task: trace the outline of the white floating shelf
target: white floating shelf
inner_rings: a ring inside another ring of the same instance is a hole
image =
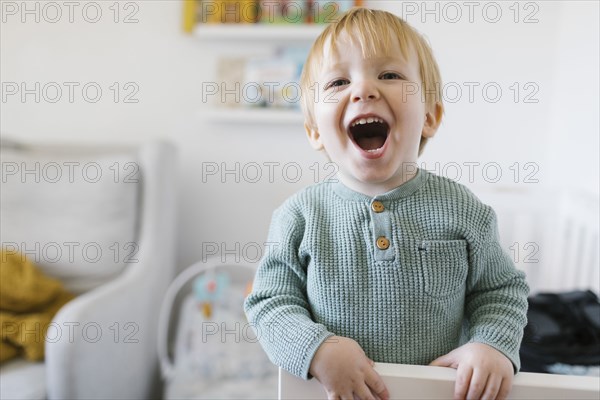
[[[221,123],[254,124],[295,124],[302,125],[304,121],[302,113],[298,110],[286,110],[276,109],[258,108],[254,109],[250,108],[219,108],[215,107],[203,116],[212,122]]]
[[[226,40],[274,40],[278,41],[287,40],[313,40],[325,29],[326,25],[322,24],[307,24],[273,25],[251,24],[197,24],[194,30],[194,35],[199,38],[203,39]]]

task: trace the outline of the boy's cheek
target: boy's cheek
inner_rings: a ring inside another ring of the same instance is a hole
[[[338,97],[327,95],[329,96],[319,99],[315,104],[315,109],[321,109],[325,110],[332,109],[336,108],[340,102],[339,98]]]
[[[401,88],[402,95],[402,99],[405,100],[411,98],[416,98],[421,99],[421,85],[415,82],[403,82]]]

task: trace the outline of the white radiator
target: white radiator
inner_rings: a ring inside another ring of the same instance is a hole
[[[598,196],[589,193],[542,188],[473,188],[474,192],[483,202],[492,206],[497,215],[501,243],[505,251],[510,254],[518,268],[526,272],[532,294],[538,292],[559,292],[591,289],[598,295],[600,291],[600,246],[599,241],[600,219],[599,215],[600,205]]]
[[[429,400],[440,399],[448,400],[453,398],[453,393],[456,370],[450,368],[394,364],[376,363],[374,367],[383,379],[388,389],[391,399],[425,399]],[[513,387],[508,399],[532,399],[559,400],[572,399],[583,400],[592,399],[596,400],[600,399],[600,377],[590,377],[527,373],[518,373],[513,380]],[[320,400],[327,399],[326,393],[319,382],[315,379],[307,381],[294,376],[280,369],[279,384],[279,400]]]

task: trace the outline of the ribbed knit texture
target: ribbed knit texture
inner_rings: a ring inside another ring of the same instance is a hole
[[[256,275],[253,288],[244,305],[248,318],[257,330],[260,342],[272,361],[291,373],[306,379],[311,361],[320,344],[330,336],[337,335],[354,338],[371,359],[380,362],[424,365],[469,341],[485,343],[499,350],[509,358],[517,371],[520,367],[519,348],[526,319],[528,287],[523,273],[517,270],[510,258],[500,247],[495,214],[491,208],[482,204],[465,186],[420,169],[414,178],[390,192],[372,197],[351,190],[340,183],[320,183],[304,189],[290,198],[274,212],[269,234],[269,250],[262,259]],[[381,250],[376,245],[376,239],[384,235],[390,242],[389,249]],[[383,202],[384,211],[377,213],[370,207],[374,199]]]

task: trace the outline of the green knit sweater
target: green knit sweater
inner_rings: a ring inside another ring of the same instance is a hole
[[[290,198],[274,212],[269,234],[269,248],[260,263],[251,293],[244,303],[245,311],[271,361],[293,374],[306,379],[311,361],[320,344],[332,335],[350,337],[359,343],[368,357],[379,362],[423,365],[469,341],[488,344],[508,356],[517,371],[520,367],[519,348],[526,319],[528,287],[523,273],[518,271],[499,243],[495,214],[489,206],[482,204],[465,186],[420,169],[414,178],[389,192],[373,197],[353,191],[340,183],[321,183],[308,187]]]

